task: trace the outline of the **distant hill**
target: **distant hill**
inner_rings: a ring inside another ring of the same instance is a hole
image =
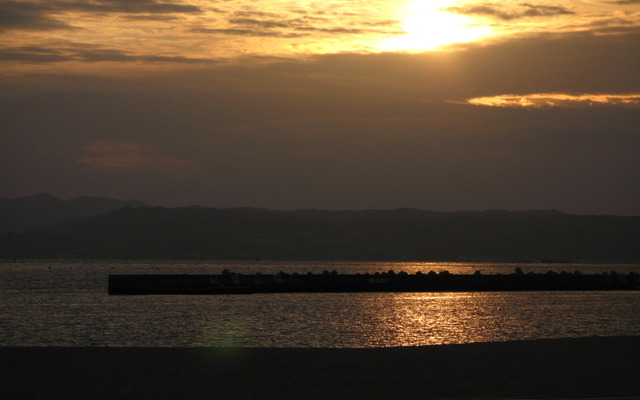
[[[107,213],[125,207],[142,207],[147,205],[138,201],[124,201],[106,198],[83,196],[68,200],[61,200],[50,194],[44,193],[18,198],[0,198],[0,232],[23,232],[41,228],[67,219],[93,216]]]
[[[459,261],[570,260],[577,262],[640,262],[640,217],[574,215],[551,211],[510,212],[506,211],[460,212],[436,212],[411,209],[354,211],[301,210],[293,211],[278,211],[255,209],[217,209],[196,207],[178,208],[138,208],[126,207],[106,214],[63,221],[35,232],[6,234],[0,235],[0,257],[122,258],[173,259],[248,259],[383,260]]]

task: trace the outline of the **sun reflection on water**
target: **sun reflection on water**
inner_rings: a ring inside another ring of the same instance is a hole
[[[521,326],[521,320],[513,318],[514,312],[504,312],[499,294],[475,293],[402,293],[391,295],[391,301],[387,300],[385,309],[380,311],[380,345],[407,346],[415,346],[497,340],[508,340]],[[501,326],[500,337],[496,337],[495,327]]]

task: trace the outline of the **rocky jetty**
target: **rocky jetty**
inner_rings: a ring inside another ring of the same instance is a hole
[[[309,273],[243,274],[226,271],[218,275],[195,274],[119,275],[109,275],[109,294],[116,295],[174,294],[241,294],[264,293],[373,292],[467,292],[490,291],[561,291],[584,290],[640,290],[640,275],[635,273],[619,274],[615,272],[596,274],[583,274],[577,271],[572,273],[565,272],[525,273],[518,267],[513,274],[482,274],[478,272],[468,275],[435,272],[411,274],[391,271],[371,274],[342,274],[326,271],[320,274]]]

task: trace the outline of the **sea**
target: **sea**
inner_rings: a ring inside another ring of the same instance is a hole
[[[0,346],[219,347],[362,348],[437,345],[443,344],[576,337],[628,335],[640,336],[640,291],[512,292],[466,293],[301,293],[279,294],[113,296],[107,293],[108,274],[219,274],[226,269],[232,272],[274,274],[279,272],[298,273],[333,271],[340,273],[414,272],[445,271],[456,274],[471,274],[475,272],[509,274],[519,267],[525,272],[563,271],[587,273],[640,273],[640,264],[582,264],[399,262],[252,261],[159,261],[119,260],[107,261],[85,260],[59,261],[35,260],[6,260],[0,262]]]

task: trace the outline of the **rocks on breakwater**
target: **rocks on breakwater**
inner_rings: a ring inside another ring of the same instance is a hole
[[[583,274],[578,271],[572,273],[568,272],[525,273],[517,267],[513,274],[483,274],[478,271],[471,275],[453,274],[446,271],[410,274],[391,270],[387,272],[358,274],[340,274],[335,271],[316,274],[312,273],[242,274],[226,270],[219,274],[210,275],[204,274],[111,275],[109,277],[109,294],[119,295],[168,294],[232,294],[277,293],[354,292],[461,292],[494,291],[621,290],[640,290],[640,277],[637,273],[619,274],[615,272],[595,274]]]

